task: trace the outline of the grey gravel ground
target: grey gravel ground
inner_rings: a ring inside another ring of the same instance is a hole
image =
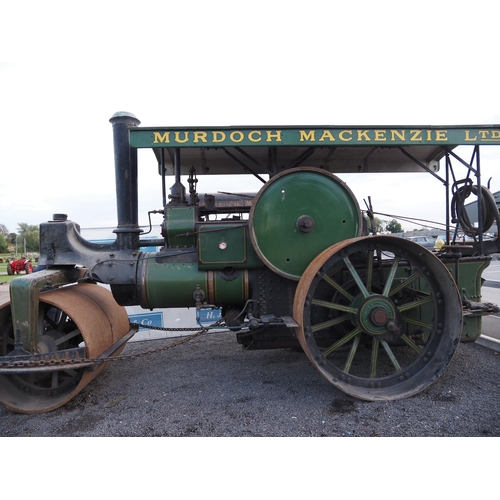
[[[47,414],[33,415],[14,414],[0,407],[0,436],[500,436],[500,385],[497,380],[500,369],[500,355],[495,351],[473,344],[461,344],[449,367],[439,379],[425,391],[409,399],[393,402],[362,402],[340,392],[323,380],[302,353],[290,350],[244,351],[229,333],[218,333],[198,338],[186,344],[148,356],[112,364],[79,395],[63,407]],[[165,344],[163,340],[128,344],[123,354],[138,352]]]

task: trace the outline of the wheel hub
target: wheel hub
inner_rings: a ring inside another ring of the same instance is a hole
[[[357,311],[353,318],[356,324],[365,332],[369,335],[375,337],[380,337],[387,334],[393,335],[402,329],[402,325],[403,321],[399,314],[396,306],[390,299],[382,295],[374,294],[367,298],[363,297],[356,298],[352,304],[357,306]]]
[[[37,352],[40,354],[46,354],[52,352],[54,352],[58,350],[55,340],[49,335],[44,335],[38,339],[37,344]]]
[[[380,307],[375,307],[377,308],[372,309],[370,313],[370,318],[373,324],[377,326],[381,326],[386,324],[389,318],[389,316],[386,310]]]

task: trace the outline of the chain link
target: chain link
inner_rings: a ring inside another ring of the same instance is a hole
[[[107,362],[126,361],[167,350],[179,346],[195,339],[208,332],[208,328],[168,328],[164,327],[148,326],[147,329],[165,331],[174,331],[178,332],[195,331],[196,333],[159,347],[145,350],[137,353],[105,358],[81,358],[77,360],[40,360],[16,361],[15,357],[11,360],[7,362],[0,362],[0,368],[7,368],[4,373],[8,372],[8,367],[17,369],[25,367],[35,371],[37,366],[43,367],[52,366],[58,369],[66,367],[74,367],[75,362],[82,363],[91,364]],[[215,327],[222,322],[220,321],[211,325],[211,328]],[[131,326],[139,326],[136,324],[131,324]]]

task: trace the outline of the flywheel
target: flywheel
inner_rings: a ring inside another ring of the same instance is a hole
[[[312,167],[286,170],[274,177],[262,187],[252,204],[249,220],[250,237],[255,250],[263,262],[276,273],[289,279],[298,280],[308,265],[321,251],[340,241],[360,235],[362,226],[362,216],[357,202],[353,194],[343,181],[326,171]]]
[[[40,324],[37,342],[39,352],[54,352],[85,347],[85,358],[96,358],[113,345],[129,331],[129,321],[125,309],[116,303],[110,291],[100,286],[87,283],[64,287],[55,290],[44,292],[40,295],[39,311]],[[51,411],[65,404],[80,392],[106,367],[105,362],[92,371],[85,368],[56,367],[52,370],[41,370],[31,369],[27,373],[0,374],[0,403],[10,410],[21,413],[39,413]],[[12,323],[11,306],[9,302],[0,307],[0,356],[6,356],[13,351],[15,342]],[[123,346],[112,354],[117,355],[123,350]]]

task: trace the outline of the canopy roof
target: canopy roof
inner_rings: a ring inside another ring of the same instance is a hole
[[[439,171],[439,160],[449,151],[460,145],[500,144],[500,125],[475,125],[469,126],[304,126],[174,127],[130,127],[130,145],[136,148],[153,148],[159,163],[164,161],[167,174],[173,174],[174,150],[178,149],[182,174],[187,175],[194,166],[197,174],[229,174],[248,173],[273,175],[286,169],[301,166],[306,166],[322,168],[334,173],[427,171],[434,172]]]

